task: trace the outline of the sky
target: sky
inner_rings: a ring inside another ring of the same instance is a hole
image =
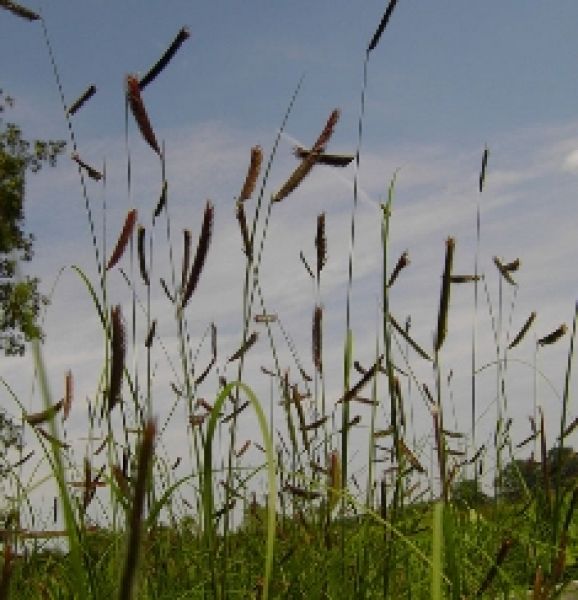
[[[354,178],[358,183],[351,322],[354,336],[354,358],[367,366],[374,360],[382,287],[381,210],[392,176],[396,176],[389,244],[390,268],[405,249],[412,260],[391,289],[391,309],[401,323],[411,315],[413,338],[430,350],[435,332],[446,238],[456,239],[455,273],[473,273],[476,250],[475,218],[478,205],[481,216],[480,270],[487,277],[480,287],[477,323],[478,367],[496,360],[493,326],[499,322],[499,278],[492,257],[521,261],[517,288],[502,284],[502,349],[534,310],[539,315],[527,339],[509,354],[506,383],[513,444],[528,436],[535,402],[544,408],[549,441],[557,435],[570,336],[536,352],[536,340],[565,323],[571,331],[577,294],[575,216],[578,167],[577,4],[572,0],[546,4],[537,0],[422,3],[400,0],[378,46],[369,56],[359,169],[316,166],[296,192],[272,208],[260,279],[268,309],[279,315],[307,372],[312,373],[310,320],[316,301],[315,289],[299,259],[300,250],[313,262],[316,215],[326,212],[329,259],[320,280],[325,332],[324,358],[328,406],[342,394],[342,362]],[[334,107],[342,113],[327,151],[353,154],[357,149],[365,50],[388,4],[382,0],[305,2],[133,1],[111,3],[31,2],[26,5],[42,14],[66,103],[72,102],[91,83],[98,93],[71,119],[80,157],[98,168],[106,167],[106,184],[86,183],[100,254],[109,255],[128,210],[134,207],[149,236],[162,176],[159,161],[141,137],[131,117],[125,134],[124,78],[128,73],[145,74],[184,25],[191,34],[168,66],[142,94],[156,136],[165,143],[174,264],[180,269],[182,228],[191,228],[195,245],[207,198],[215,204],[213,241],[199,286],[186,311],[192,347],[196,348],[211,321],[218,327],[218,372],[233,380],[236,371],[225,361],[239,347],[244,260],[234,208],[254,145],[261,145],[267,159],[289,102],[300,79],[304,79],[280,142],[264,195],[266,202],[296,166],[293,145],[312,145]],[[43,353],[55,399],[63,393],[64,373],[71,368],[75,379],[75,404],[66,428],[73,462],[79,465],[86,450],[87,403],[96,397],[104,362],[104,339],[90,295],[70,265],[79,265],[96,286],[98,277],[85,203],[76,165],[65,155],[56,167],[28,177],[26,193],[26,229],[35,234],[35,258],[26,271],[41,275],[43,291],[52,297],[44,317],[46,336]],[[28,138],[67,139],[69,134],[42,26],[1,11],[0,20],[1,88],[17,100],[7,119],[19,123]],[[150,307],[158,323],[158,341],[153,348],[154,412],[165,428],[159,453],[174,458],[187,453],[186,408],[176,401],[169,385],[180,377],[172,370],[178,347],[174,314],[159,285],[159,277],[171,278],[165,219],[155,225]],[[470,379],[474,297],[471,285],[452,289],[448,336],[439,358],[444,379],[453,376],[443,390],[447,428],[470,433],[471,412]],[[491,448],[496,412],[496,368],[491,366],[478,375],[477,435],[465,443],[470,454],[484,442]],[[411,445],[426,465],[431,456],[431,417],[413,382],[403,379]],[[31,413],[41,408],[30,351],[24,359],[1,358],[0,375]],[[269,406],[269,383],[258,367],[274,365],[264,329],[247,357],[247,380]],[[137,303],[135,337],[127,352],[131,367],[144,381],[146,320]],[[132,321],[132,295],[117,267],[109,273],[108,302],[121,305],[128,324]],[[365,453],[370,411],[361,405],[352,412],[363,418],[352,434],[358,459]],[[238,444],[260,437],[253,416],[246,412],[240,420]],[[410,352],[409,363],[418,381],[433,385],[432,368]],[[119,263],[136,281],[137,300],[146,305],[146,291],[128,254]],[[282,367],[297,371],[279,329],[274,329]],[[481,157],[486,144],[490,152],[485,190],[477,192]],[[217,384],[214,372],[197,393],[212,402]],[[0,404],[11,416],[21,412],[3,388]],[[210,359],[207,339],[199,353],[197,374]],[[572,379],[568,419],[578,416]],[[388,409],[378,408],[378,426],[388,426]],[[249,462],[263,460],[253,444],[246,457]],[[279,407],[275,425],[283,429]],[[383,378],[377,394],[386,395]],[[126,183],[130,156],[131,186]],[[578,446],[575,432],[568,443]],[[486,461],[491,473],[493,454]]]

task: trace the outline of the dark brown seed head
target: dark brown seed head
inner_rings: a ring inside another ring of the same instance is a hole
[[[139,268],[142,279],[146,286],[150,285],[149,278],[146,266],[146,257],[145,244],[146,238],[145,233],[145,228],[139,225],[137,232],[137,251],[139,263]]]
[[[493,260],[500,273],[505,280],[511,285],[515,286],[517,283],[513,279],[510,274],[510,272],[502,262],[496,255]],[[512,263],[508,263],[509,265],[514,264]]]
[[[129,74],[126,78],[126,83],[127,99],[132,113],[143,137],[153,150],[160,156],[161,152],[153,130],[141,96],[139,82],[136,76]]]
[[[252,260],[252,243],[251,238],[248,227],[244,208],[244,204],[241,202],[237,202],[236,209],[236,217],[239,224],[243,245],[243,250],[248,259]]]
[[[317,219],[317,227],[315,241],[317,260],[317,280],[319,283],[321,272],[327,261],[327,241],[325,231],[325,213],[321,213]]]
[[[509,344],[508,349],[512,349],[520,343],[525,336],[527,332],[528,332],[536,317],[536,312],[533,311],[530,315],[521,329],[515,337],[513,341]]]
[[[133,209],[128,212],[120,235],[114,250],[109,260],[106,268],[109,270],[115,266],[121,258],[132,235],[137,218],[137,209]]]
[[[125,329],[120,304],[111,309],[111,357],[110,380],[108,392],[108,411],[110,412],[121,398],[122,380],[125,365],[126,343]]]
[[[155,79],[158,75],[166,66],[184,42],[190,37],[190,33],[187,27],[182,27],[179,31],[174,39],[158,61],[153,66],[145,76],[140,80],[139,84],[140,90],[143,90],[149,83]]]
[[[251,155],[249,168],[238,201],[243,202],[249,199],[252,195],[256,185],[257,179],[258,179],[261,167],[263,155],[262,150],[260,146],[256,146],[251,149]]]
[[[410,264],[409,255],[407,250],[402,253],[402,254],[398,260],[391,275],[387,284],[387,288],[391,287],[396,280],[400,272],[406,267]]]
[[[340,115],[340,111],[335,109],[330,115],[323,130],[313,146],[309,154],[294,171],[282,187],[272,198],[272,202],[280,202],[293,192],[309,173],[315,164],[319,155],[325,150],[325,147],[332,135]]]
[[[450,297],[451,279],[451,274],[453,263],[453,258],[455,247],[455,239],[450,237],[446,242],[446,249],[444,271],[442,279],[442,283],[438,316],[437,334],[435,340],[435,352],[440,350],[447,335],[448,323],[448,317]]]
[[[376,48],[383,33],[389,21],[397,3],[397,0],[390,0],[385,12],[368,46],[367,50],[367,54]]]
[[[322,306],[316,306],[314,311],[312,329],[312,338],[313,360],[315,367],[320,374],[323,370],[322,357],[322,324],[323,310]]]
[[[257,342],[258,336],[258,332],[253,332],[242,345],[228,360],[229,363],[240,358]]]
[[[69,116],[73,115],[97,92],[95,85],[90,85],[81,95],[81,96],[68,107],[66,113]]]
[[[539,339],[537,343],[541,346],[550,345],[556,342],[564,336],[567,331],[567,327],[566,324],[562,324],[555,330],[549,334]]]
[[[197,287],[198,282],[203,268],[210,244],[212,235],[214,216],[214,208],[211,202],[207,201],[205,208],[202,227],[198,242],[196,253],[187,284],[183,292],[182,301],[182,307],[184,308]]]
[[[0,8],[3,8],[13,13],[13,14],[29,21],[33,21],[41,19],[40,15],[24,6],[17,3],[11,0],[3,0],[0,3]]]

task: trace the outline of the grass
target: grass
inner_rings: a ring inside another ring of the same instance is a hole
[[[540,347],[570,340],[562,397],[559,439],[548,449],[543,413],[526,443],[540,443],[540,459],[520,460],[509,433],[507,385],[509,352],[526,340],[535,318],[534,312],[508,346],[503,341],[504,284],[518,290],[513,278],[520,263],[495,260],[500,293],[495,306],[486,287],[490,273],[479,273],[477,250],[473,276],[452,272],[456,241],[448,236],[441,281],[436,335],[431,349],[418,341],[420,336],[395,320],[389,289],[402,284],[409,266],[408,252],[392,262],[388,239],[394,222],[395,174],[381,213],[383,280],[378,332],[372,341],[374,363],[365,367],[355,360],[357,341],[349,318],[354,277],[355,229],[368,65],[397,4],[390,1],[365,55],[357,146],[348,274],[346,326],[343,337],[343,391],[336,405],[327,400],[324,337],[323,270],[328,259],[324,212],[317,217],[314,268],[300,255],[315,287],[314,307],[303,310],[312,323],[312,365],[308,365],[277,314],[268,311],[260,275],[270,223],[279,202],[285,201],[319,163],[340,169],[354,157],[325,153],[340,114],[334,109],[312,147],[295,151],[299,164],[276,193],[270,190],[269,174],[301,84],[296,87],[267,161],[258,145],[251,150],[248,170],[236,205],[240,251],[245,257],[244,288],[239,303],[242,324],[237,350],[227,357],[217,355],[217,324],[208,324],[200,344],[210,339],[210,360],[201,364],[186,310],[200,290],[206,258],[211,252],[214,205],[206,203],[194,256],[191,231],[183,231],[183,263],[177,265],[164,158],[139,91],[165,68],[189,35],[183,28],[143,81],[127,77],[127,102],[140,132],[162,163],[161,195],[150,224],[134,209],[129,211],[113,250],[106,262],[107,239],[96,241],[93,210],[83,174],[98,173],[78,157],[71,118],[93,94],[88,93],[68,108],[61,97],[71,133],[99,277],[95,284],[78,265],[71,267],[87,289],[102,328],[104,359],[97,390],[88,407],[87,430],[89,440],[99,438],[98,450],[90,440],[84,465],[73,465],[65,435],[72,393],[71,376],[67,376],[66,402],[53,403],[39,341],[31,346],[44,411],[29,415],[7,381],[1,382],[22,414],[25,428],[38,437],[64,512],[64,531],[37,531],[23,467],[29,457],[25,447],[4,477],[15,499],[1,529],[0,598],[344,598],[429,598],[524,597],[532,589],[535,598],[552,598],[578,576],[578,528],[574,511],[578,502],[578,457],[565,443],[578,423],[568,421],[576,320],[539,339]],[[443,359],[451,312],[450,293],[459,284],[475,287],[472,341],[472,420],[459,432],[447,428],[450,390]],[[486,367],[476,365],[478,293],[483,284],[496,352],[495,484],[493,497],[482,493],[480,472],[491,449],[476,446],[476,378]],[[164,348],[150,303],[152,287],[163,289],[178,333],[169,416],[162,424],[154,420],[155,392],[151,355]],[[258,339],[265,334],[274,369],[263,374],[271,383],[268,416],[266,399],[256,397],[257,382],[246,381],[245,359]],[[406,382],[420,395],[432,426],[429,441],[414,440],[404,389]],[[156,451],[176,427],[183,427],[189,440],[188,475],[179,478],[173,473],[181,459]],[[132,315],[124,321],[121,305],[109,306],[107,271],[130,265],[123,275],[130,289]],[[351,468],[359,417],[351,407],[367,406],[370,422],[366,455]],[[255,414],[262,440],[245,440],[237,418],[247,410]],[[155,259],[164,244],[170,249],[169,278],[160,280]],[[145,374],[126,360],[129,345],[146,352]],[[433,368],[430,385],[418,379],[416,364],[425,362]],[[218,367],[226,361],[236,367],[236,381],[226,382]],[[299,375],[290,374],[277,339],[282,338]],[[138,318],[146,323],[146,342],[136,341],[134,324]],[[60,550],[47,547],[41,540],[62,535],[66,541]],[[96,502],[107,519],[94,526],[89,515]],[[483,152],[479,192],[487,181],[488,149]],[[43,25],[58,86],[63,91],[48,33]],[[258,463],[245,459],[250,444],[262,450]],[[200,396],[200,386],[212,381],[214,401]],[[480,239],[480,207],[478,203],[476,237]],[[429,467],[423,463],[428,450],[433,458]],[[223,445],[214,451],[217,430]]]

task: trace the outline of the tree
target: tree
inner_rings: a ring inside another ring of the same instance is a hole
[[[524,496],[524,484],[532,495],[543,492],[544,486],[544,471],[542,463],[531,459],[515,459],[506,466],[502,474],[502,496],[514,500],[521,500]],[[571,489],[578,479],[578,454],[570,447],[557,447],[553,447],[547,452],[546,465],[550,487],[556,483],[556,470],[560,467],[560,482],[562,489]]]
[[[452,500],[454,501],[455,505],[461,508],[479,508],[485,506],[490,502],[490,498],[482,491],[480,481],[476,479],[464,479],[455,483],[452,489]]]
[[[26,233],[23,228],[24,214],[25,178],[27,171],[37,172],[46,164],[55,167],[58,155],[62,153],[66,143],[62,141],[27,140],[23,138],[21,129],[13,123],[5,122],[2,116],[5,110],[13,106],[13,99],[0,91],[0,347],[8,355],[24,354],[24,341],[43,336],[37,321],[40,307],[44,300],[38,289],[39,279],[27,276],[17,279],[17,265],[19,261],[30,261],[33,256],[33,235]]]

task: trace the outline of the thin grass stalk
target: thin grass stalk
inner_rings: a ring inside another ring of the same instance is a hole
[[[442,600],[443,596],[443,589],[442,585],[443,577],[443,552],[444,546],[443,531],[444,505],[444,501],[438,501],[433,506],[432,541],[431,578],[431,600]]]
[[[131,508],[127,537],[127,554],[119,588],[119,600],[129,600],[133,598],[141,546],[142,530],[142,523],[144,515],[145,499],[150,480],[153,461],[154,445],[156,426],[153,420],[148,420],[143,429],[142,440],[139,450],[138,467]]]
[[[267,420],[258,400],[250,388],[241,382],[234,382],[226,385],[221,391],[215,400],[214,409],[210,415],[207,427],[206,440],[204,448],[203,488],[203,534],[208,557],[215,557],[216,534],[214,520],[214,515],[212,475],[212,445],[218,416],[231,391],[238,386],[245,393],[256,414],[265,448],[267,460],[268,490],[267,535],[262,593],[262,599],[267,600],[269,596],[274,552],[276,511],[275,510],[276,488],[275,471],[276,473],[275,455],[271,438],[269,434]],[[218,563],[211,560],[212,582],[213,591],[217,592],[217,570],[221,567]]]
[[[67,106],[59,68],[58,67],[45,19],[40,18],[44,40],[52,68],[54,78],[58,91],[61,105],[65,118],[73,153],[78,154],[78,146],[74,129],[72,123],[71,115],[67,111]],[[79,165],[78,169],[85,209],[89,226],[91,240],[95,255],[95,260],[100,283],[100,287],[104,305],[106,305],[106,298],[105,271],[98,244],[96,237],[96,231],[89,194],[83,170]]]
[[[69,542],[69,554],[72,573],[72,583],[75,590],[84,597],[90,597],[94,595],[94,589],[91,589],[91,579],[87,578],[83,563],[82,539],[83,535],[76,518],[72,500],[67,486],[64,465],[62,460],[61,447],[53,440],[50,444],[51,450],[51,465],[58,488],[63,510],[64,520]],[[40,390],[46,409],[53,406],[45,365],[42,355],[39,339],[32,339],[31,347]],[[49,423],[50,434],[54,440],[58,440],[58,433],[55,419],[51,419]]]
[[[567,358],[567,362],[564,381],[564,387],[562,399],[562,410],[560,424],[559,450],[554,467],[555,471],[555,489],[554,510],[552,528],[553,537],[552,542],[554,547],[558,546],[560,531],[559,523],[561,514],[563,499],[561,480],[562,463],[562,450],[564,447],[565,434],[567,427],[567,417],[570,392],[570,383],[571,377],[578,316],[578,301],[575,305],[575,310],[572,325],[572,330]]]
[[[247,256],[243,292],[243,305],[242,309],[243,325],[242,344],[246,342],[252,314],[252,308],[258,280],[259,269],[262,258],[263,251],[273,204],[272,196],[269,200],[261,231],[261,238],[256,259],[254,254],[257,226],[261,218],[264,194],[274,159],[283,133],[302,85],[304,77],[301,77],[294,91],[283,117],[281,125],[273,143],[273,147],[269,155],[262,179],[252,223],[250,236],[251,246],[251,253]],[[229,430],[229,453],[227,467],[227,484],[231,484],[232,480],[233,458],[231,450],[236,445],[236,419],[234,419]],[[237,371],[237,380],[241,382],[244,365],[244,357],[240,359]],[[224,538],[228,540],[229,520],[229,515],[227,514],[224,521]],[[227,544],[225,544],[225,565],[227,564],[228,556]],[[281,377],[279,376],[278,383],[281,389]],[[236,402],[238,402],[238,390],[236,390]]]
[[[483,152],[481,169],[479,180],[479,192],[476,203],[476,244],[474,262],[474,310],[472,320],[471,366],[471,426],[472,446],[476,448],[476,380],[477,362],[476,358],[477,350],[477,331],[478,309],[478,302],[479,294],[478,290],[479,270],[479,258],[481,235],[481,194],[484,188],[486,176],[487,163],[489,155],[489,151],[486,145]],[[477,482],[477,471],[474,464],[473,468],[475,481]]]

